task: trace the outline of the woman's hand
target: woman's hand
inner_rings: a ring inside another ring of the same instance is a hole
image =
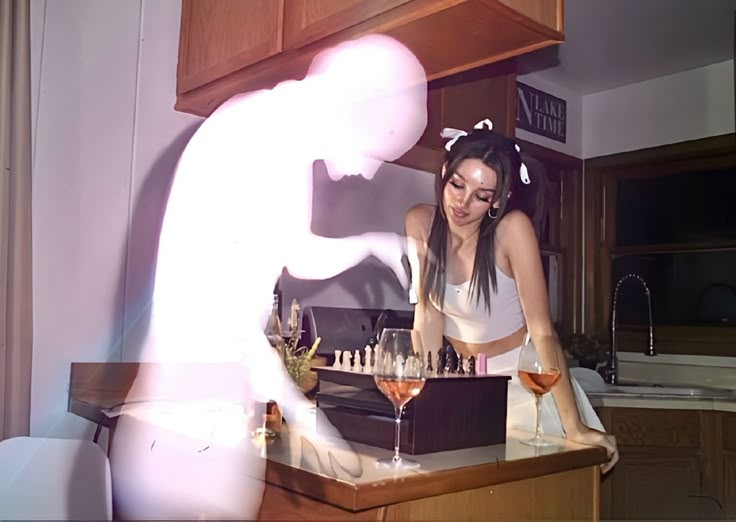
[[[575,442],[583,444],[599,446],[603,447],[606,451],[609,458],[608,462],[601,465],[601,470],[604,474],[612,469],[619,459],[619,454],[615,438],[613,435],[606,433],[585,426],[581,426],[572,433],[567,433],[567,438]]]

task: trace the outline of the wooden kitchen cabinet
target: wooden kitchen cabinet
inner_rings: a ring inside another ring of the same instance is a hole
[[[282,49],[281,32],[283,13],[282,2],[273,0],[184,0],[182,4],[181,25],[177,79],[177,94],[187,93],[205,84],[280,53]]]
[[[439,172],[444,159],[446,140],[441,138],[441,129],[448,127],[469,131],[480,120],[487,118],[493,122],[494,129],[508,136],[515,137],[515,112],[517,96],[516,87],[516,74],[513,61],[506,61],[492,64],[430,82],[428,93],[428,121],[424,132],[416,145],[394,163],[432,173]]]
[[[305,45],[325,38],[359,23],[372,18],[393,8],[406,3],[411,0],[372,0],[367,2],[363,0],[286,0],[284,6],[283,41],[285,49],[295,49]]]
[[[717,411],[634,408],[602,408],[599,413],[606,430],[616,435],[621,460],[603,481],[601,488],[601,518],[615,520],[683,520],[732,519],[736,514],[734,502],[736,487],[736,414]]]
[[[395,38],[407,46],[424,66],[429,80],[443,78],[563,41],[562,26],[562,0],[183,0],[177,81],[177,110],[207,116],[225,100],[237,93],[272,87],[280,81],[303,78],[314,56],[320,51],[342,41],[373,33],[381,33]]]
[[[736,413],[728,413],[724,412],[722,415],[722,431],[721,449],[719,461],[722,462],[722,486],[720,491],[724,506],[725,515],[724,519],[736,520]]]

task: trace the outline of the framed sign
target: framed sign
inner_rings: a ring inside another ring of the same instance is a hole
[[[564,143],[566,142],[566,101],[517,81],[517,102],[516,121],[517,127],[536,134]]]

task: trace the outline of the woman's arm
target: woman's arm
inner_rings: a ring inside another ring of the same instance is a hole
[[[608,471],[619,458],[614,437],[588,427],[582,421],[575,398],[569,373],[558,337],[553,325],[549,308],[549,302],[538,242],[532,223],[526,215],[519,211],[514,211],[505,216],[499,226],[497,233],[499,249],[507,258],[518,289],[521,304],[529,332],[543,362],[558,360],[562,377],[552,391],[566,435],[570,439],[578,442],[602,446],[606,449],[611,460],[603,466],[603,472]]]
[[[410,291],[417,299],[414,311],[414,329],[419,331],[425,351],[436,353],[438,349],[442,347],[443,319],[441,312],[426,299],[422,298],[421,280],[427,249],[427,240],[432,217],[433,207],[426,205],[417,205],[409,210],[406,215],[405,226],[407,241],[407,251],[411,272]]]

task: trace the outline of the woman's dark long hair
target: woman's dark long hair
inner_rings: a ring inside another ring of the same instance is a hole
[[[535,224],[535,229],[539,230],[543,213],[543,191],[535,186],[535,178],[528,186],[521,181],[520,172],[522,160],[513,140],[499,133],[485,129],[475,129],[466,136],[460,137],[446,154],[445,175],[436,175],[435,192],[437,204],[429,234],[425,267],[421,283],[423,300],[428,298],[442,306],[445,295],[448,233],[448,220],[442,204],[446,185],[462,162],[468,159],[478,159],[497,173],[496,189],[491,205],[500,204],[495,218],[485,215],[481,221],[469,291],[475,295],[477,305],[482,297],[489,314],[491,305],[490,287],[497,293],[494,242],[496,227],[506,213],[514,209],[523,210]]]

